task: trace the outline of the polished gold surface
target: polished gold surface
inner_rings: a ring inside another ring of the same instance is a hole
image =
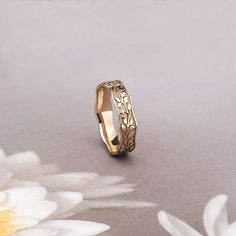
[[[131,98],[126,89],[121,81],[113,81],[105,82],[99,85],[96,92],[97,94],[95,109],[98,118],[100,134],[102,139],[106,145],[111,155],[120,155],[126,152],[131,152],[135,147],[135,139],[137,127],[137,122],[133,110]],[[116,130],[114,123],[114,118],[113,103],[116,108],[118,112],[119,120],[119,124]]]

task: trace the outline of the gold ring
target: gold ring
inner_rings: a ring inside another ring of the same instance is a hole
[[[135,139],[137,128],[137,124],[133,109],[132,104],[131,98],[129,94],[121,81],[116,80],[102,83],[103,84],[98,85],[96,92],[96,100],[95,111],[98,118],[100,134],[102,139],[106,145],[111,155],[120,155],[129,152],[133,151],[135,147]],[[118,112],[118,127],[119,133],[114,125],[115,117],[113,117],[113,107],[114,105]]]

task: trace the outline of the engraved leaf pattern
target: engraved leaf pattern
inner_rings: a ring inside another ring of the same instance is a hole
[[[110,81],[112,82],[107,82],[106,85],[112,90],[112,94],[117,107],[119,112],[120,118],[121,137],[123,141],[123,143],[120,148],[119,152],[132,151],[135,147],[135,139],[136,131],[137,127],[135,118],[132,109],[131,103],[131,99],[124,86],[120,81]]]

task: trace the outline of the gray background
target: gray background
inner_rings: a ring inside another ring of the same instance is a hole
[[[90,212],[78,217],[107,223],[113,227],[111,234],[117,236],[168,235],[158,224],[156,217],[158,210],[164,209],[185,220],[203,232],[201,220],[205,204],[212,197],[223,192],[230,196],[230,215],[233,220],[236,216],[236,148],[235,141],[236,129],[235,94],[236,82],[235,72],[236,56],[236,3],[232,0],[208,0],[204,1],[182,0],[157,1],[153,0],[135,0],[27,1],[1,1],[0,6],[0,143],[1,147],[10,153],[34,149],[47,163],[57,163],[68,171],[94,171],[99,173],[125,176],[129,182],[137,183],[137,190],[125,198],[151,201],[159,204],[156,209],[108,210]],[[122,80],[132,95],[139,127],[137,149],[126,158],[116,159],[109,157],[98,136],[98,129],[93,109],[95,98],[95,88],[98,83],[114,79]]]

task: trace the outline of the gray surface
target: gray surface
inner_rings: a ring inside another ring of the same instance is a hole
[[[204,206],[210,198],[220,193],[227,193],[231,198],[230,211],[232,216],[236,216],[236,144],[236,115],[235,111],[236,97],[235,58],[236,52],[236,1],[187,1],[182,0],[176,1],[115,1],[102,0],[98,1],[58,1],[1,1],[0,37],[0,67],[1,71],[0,86],[0,145],[9,153],[27,150],[35,150],[47,162],[60,164],[66,170],[80,170],[95,171],[101,174],[111,174],[125,176],[129,182],[137,183],[137,191],[127,196],[130,198],[155,202],[159,204],[156,209],[123,210],[90,212],[80,217],[110,224],[113,228],[112,235],[119,236],[167,235],[156,222],[156,214],[160,209],[164,209],[187,221],[198,229],[202,229],[201,217]],[[125,159],[110,158],[100,141],[94,113],[95,88],[98,83],[112,79],[121,79],[126,85],[133,97],[139,127],[138,134],[138,144],[136,150]]]

